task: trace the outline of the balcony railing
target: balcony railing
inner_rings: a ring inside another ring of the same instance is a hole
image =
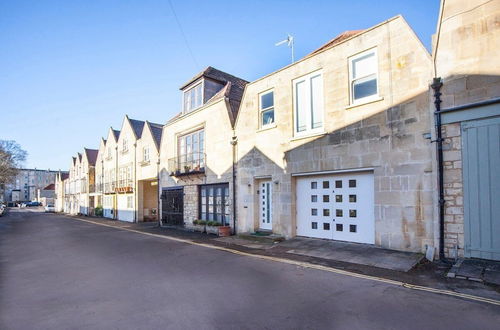
[[[198,153],[191,153],[183,155],[173,158],[169,159],[168,170],[171,176],[180,176],[184,175],[205,173],[206,156],[205,153]]]
[[[118,180],[117,185],[117,186],[115,189],[116,192],[120,193],[131,192],[133,191],[133,187],[134,181],[131,179],[121,179],[123,180]]]

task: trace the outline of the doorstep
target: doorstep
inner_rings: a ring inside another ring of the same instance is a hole
[[[296,237],[279,244],[279,250],[285,249],[286,253],[313,257],[330,260],[381,268],[398,271],[407,272],[413,268],[425,257],[419,253],[396,251],[382,248],[367,244],[356,243],[309,238]]]
[[[448,272],[447,277],[453,278],[464,279],[477,282],[483,282],[489,284],[500,285],[500,261],[496,261],[480,259],[458,259],[457,261]]]

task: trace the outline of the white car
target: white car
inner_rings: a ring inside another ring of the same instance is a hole
[[[45,206],[45,212],[55,212],[55,208],[53,204],[47,204],[49,205]]]

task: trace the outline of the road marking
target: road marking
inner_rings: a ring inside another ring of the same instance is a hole
[[[374,281],[393,285],[414,290],[422,291],[445,295],[457,297],[470,300],[482,302],[500,306],[500,301],[493,299],[476,296],[468,294],[460,293],[448,290],[439,289],[417,285],[407,283],[375,276],[360,274],[331,267],[282,258],[255,254],[250,253],[204,243],[200,243],[185,239],[145,232],[138,230],[110,225],[89,220],[87,220],[75,217],[70,217],[72,219],[93,224],[145,235],[193,245],[227,252],[234,254],[265,260],[283,263],[302,267],[312,269],[320,270],[342,275]]]

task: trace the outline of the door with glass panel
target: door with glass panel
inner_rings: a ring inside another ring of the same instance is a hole
[[[200,187],[200,218],[201,220],[217,222],[224,226],[230,226],[230,207],[229,184],[215,184],[213,185],[205,185]]]
[[[272,230],[272,181],[265,181],[261,182],[259,192],[259,213],[260,215],[259,228],[265,230]]]

